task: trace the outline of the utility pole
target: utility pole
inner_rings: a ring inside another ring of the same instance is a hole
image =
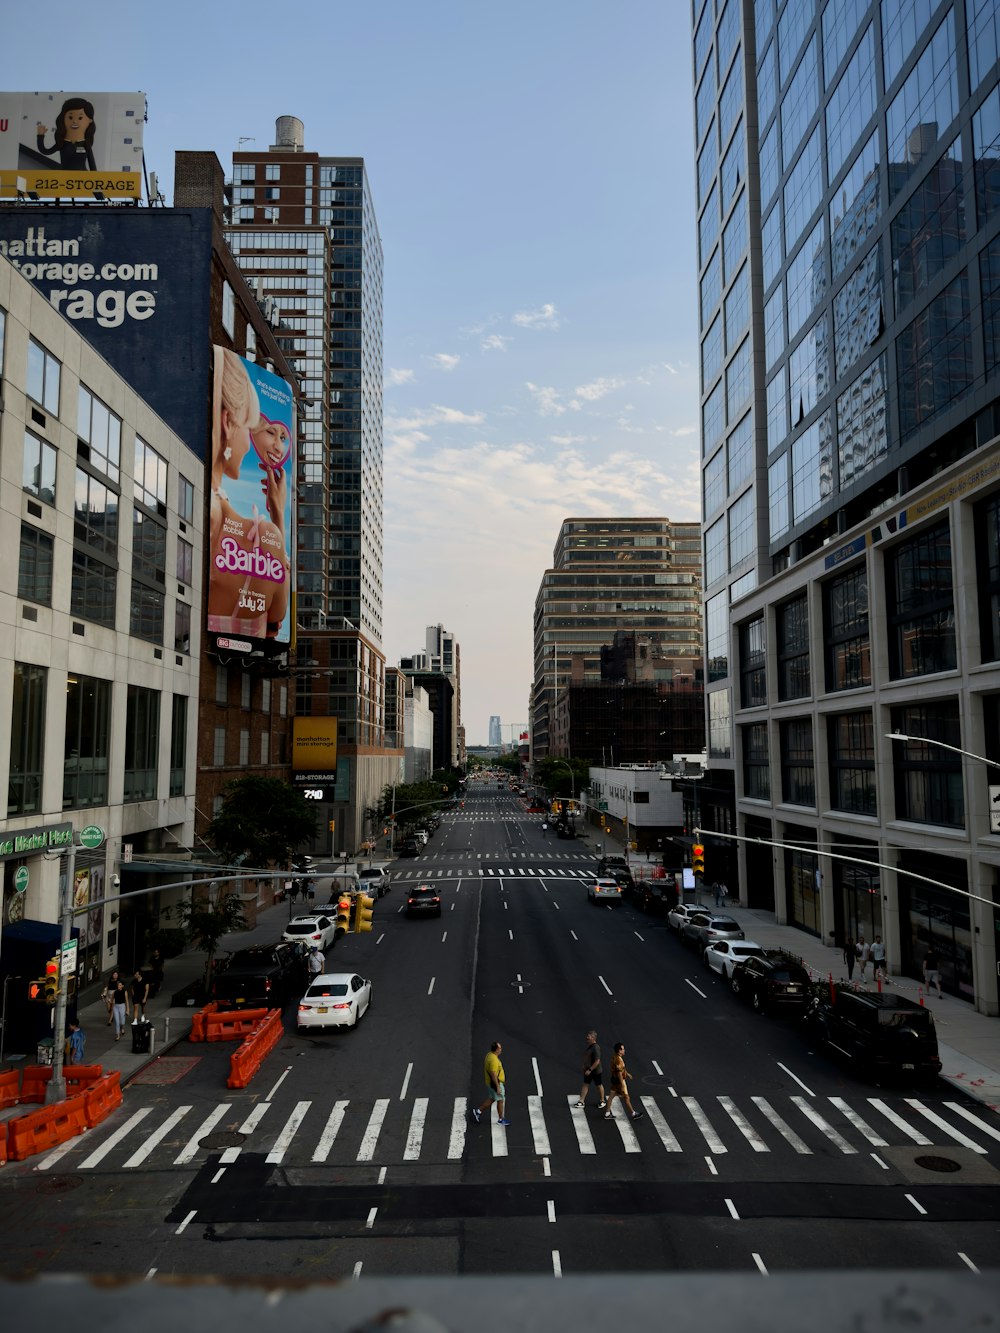
[[[65,852],[65,875],[61,893],[60,912],[60,940],[59,969],[55,1008],[53,1014],[53,1060],[52,1075],[46,1087],[46,1105],[64,1101],[66,1094],[66,1085],[64,1073],[64,1057],[66,1030],[67,998],[66,994],[68,979],[63,973],[63,959],[71,942],[74,914],[73,903],[76,851],[79,834],[74,829],[72,840]]]

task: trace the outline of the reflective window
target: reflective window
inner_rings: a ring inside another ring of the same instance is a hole
[[[710,61],[707,66],[696,96],[696,126],[697,142],[701,143],[713,113],[717,88],[715,66],[714,62]]]
[[[980,254],[980,279],[983,314],[985,358],[987,369],[993,369],[1000,365],[1000,237],[991,242]]]
[[[739,37],[742,5],[740,0],[726,0],[719,17],[717,28],[717,48],[720,71],[724,71],[728,66]]]
[[[752,364],[750,352],[750,339],[747,338],[732,359],[726,369],[727,411],[727,422],[733,422],[749,399],[752,392]]]
[[[713,183],[718,163],[718,148],[717,137],[714,132],[710,132],[707,137],[698,159],[697,177],[698,181],[698,202],[699,206],[703,203]]]
[[[790,498],[788,478],[789,453],[785,453],[768,466],[769,522],[770,539],[773,543],[790,528]]]
[[[134,453],[134,493],[136,499],[162,515],[166,515],[167,463],[152,447],[136,435]]]
[[[39,343],[29,337],[28,351],[27,396],[53,415],[58,415],[61,372],[61,363]]]
[[[749,321],[749,265],[745,264],[728,292],[724,306],[726,352],[731,352],[747,328]]]
[[[779,273],[782,261],[781,208],[776,205],[762,225],[762,252],[764,289],[768,289]]]
[[[711,682],[728,677],[729,625],[727,593],[723,592],[706,601],[705,612],[708,680]]]
[[[869,628],[869,606],[867,572],[862,563],[847,572],[831,579],[824,586],[824,639],[826,647],[826,689],[831,692],[871,685],[871,666]]]
[[[850,370],[864,352],[878,340],[884,328],[883,291],[880,247],[875,246],[835,296],[833,306],[836,374],[838,378]]]
[[[755,49],[760,52],[773,24],[774,16],[774,0],[754,0]]]
[[[870,0],[830,0],[823,12],[822,22],[823,42],[823,62],[828,86],[830,81],[835,74],[860,25],[861,21],[869,6]]]
[[[712,453],[722,438],[725,426],[725,401],[723,384],[721,380],[703,406],[703,454],[707,456]]]
[[[111,685],[109,681],[70,673],[67,679],[62,808],[84,808],[103,805],[107,802],[110,743]]]
[[[956,139],[928,175],[920,183],[892,221],[891,231],[895,308],[898,316],[914,298],[922,293],[959,252],[966,237],[960,139]]]
[[[770,769],[767,727],[765,723],[759,723],[742,727],[744,795],[755,799],[770,800]]]
[[[778,43],[780,80],[783,85],[794,62],[813,17],[815,9],[815,0],[796,0],[792,3],[787,3],[778,20]]]
[[[117,482],[120,476],[121,419],[113,412],[81,382],[78,391],[78,405],[77,436],[87,447],[80,454],[91,466],[107,475],[111,480]]]
[[[825,221],[822,215],[796,256],[789,265],[786,274],[788,338],[793,340],[826,293],[825,235]]]
[[[176,577],[181,584],[190,586],[193,581],[193,546],[182,538],[177,538]]]
[[[30,525],[22,523],[20,531],[17,595],[21,599],[51,606],[53,576],[53,562],[54,540],[51,535]]]
[[[832,715],[827,720],[827,730],[831,807],[835,809],[873,816],[877,815],[877,796],[873,718],[869,710]]]
[[[978,225],[983,226],[1000,208],[1000,86],[997,86],[989,95],[973,118],[973,136]]]
[[[869,25],[861,42],[829,98],[825,113],[826,120],[828,176],[832,181],[840,170],[875,111],[876,93],[874,58],[874,25]]]
[[[780,724],[781,766],[782,776],[782,799],[786,803],[811,807],[815,805],[814,751],[812,721],[808,718],[784,720]]]
[[[234,292],[228,281],[224,281],[222,292],[222,310],[221,315],[223,328],[231,339],[235,339],[235,309],[236,305]],[[274,197],[279,193],[275,190],[264,192],[269,197]]]
[[[759,157],[761,201],[762,209],[769,204],[777,188],[780,177],[780,168],[778,156],[778,133],[779,125],[777,119],[772,125],[761,144]]]
[[[975,92],[982,80],[996,62],[1000,53],[1000,13],[995,0],[966,0],[966,21],[967,25],[971,92]]]
[[[726,459],[725,450],[720,450],[706,465],[703,472],[703,491],[704,511],[706,516],[714,513],[726,499]]]
[[[724,515],[705,531],[705,574],[706,584],[710,585],[725,575],[728,571],[726,536],[726,519]]]
[[[745,175],[745,134],[742,116],[723,160],[721,176],[721,203],[724,210],[735,195]]]
[[[721,144],[725,147],[743,104],[743,76],[742,61],[738,56],[727,77],[719,99],[719,131]]]
[[[1000,661],[1000,492],[975,506],[975,522],[980,622],[981,655],[984,662]],[[994,733],[1000,741],[1000,728]]]
[[[955,117],[958,107],[957,69],[954,14],[951,9],[888,108],[886,119],[888,140],[890,200],[897,195]]]
[[[972,382],[973,368],[967,274],[964,270],[897,336],[896,345],[900,427],[904,433],[911,432],[966,392]]]
[[[729,282],[747,249],[747,195],[745,190],[737,202],[723,232],[723,282]]]
[[[719,232],[719,208],[717,187],[713,185],[699,222],[699,263],[704,264],[706,256],[714,244]]]
[[[837,423],[839,480],[842,488],[871,468],[888,454],[886,398],[886,358],[884,353],[864,369],[837,399]]]
[[[767,385],[767,442],[768,452],[772,453],[783,442],[788,432],[787,381],[787,369],[783,367]]]
[[[703,326],[717,305],[721,294],[721,260],[720,251],[716,250],[712,256],[701,280],[700,290],[701,321]]]
[[[792,353],[789,361],[790,385],[791,423],[792,429],[808,416],[829,388],[828,325],[825,313],[808,332]]]
[[[188,700],[186,696],[174,694],[172,706],[169,787],[169,796],[179,796],[184,794],[186,761]]]
[[[733,504],[728,514],[729,526],[729,570],[735,570],[753,555],[754,545],[754,493],[752,487]]]
[[[813,423],[793,441],[791,451],[793,523],[799,524],[832,495],[832,456],[829,435],[829,413],[825,413],[824,418]]]
[[[160,696],[159,692],[130,684],[127,688],[126,733],[124,767],[124,802],[131,802],[155,799],[157,792],[157,768],[158,764]]]
[[[39,813],[42,809],[42,793],[46,708],[47,668],[15,661],[13,665],[13,683],[10,698],[10,749],[7,808],[7,816]]]
[[[821,200],[823,192],[823,176],[820,126],[816,126],[784,187],[783,198],[786,247],[792,249]]]
[[[749,480],[753,473],[753,446],[752,415],[748,413],[730,435],[728,441],[728,486],[729,494],[735,494],[745,482]]]
[[[886,605],[889,635],[890,678],[901,679],[953,669],[957,664],[950,529],[946,519],[892,548],[886,559]]]
[[[75,474],[74,519],[74,540],[92,552],[98,552],[111,564],[118,564],[119,496],[105,484],[79,466]]]
[[[194,485],[183,474],[178,474],[178,517],[185,522],[193,522],[194,514]]]
[[[809,622],[807,597],[804,593],[778,607],[776,613],[776,638],[778,658],[778,683],[779,699],[786,700],[808,697],[811,690],[811,683],[809,647]]]
[[[937,5],[937,0],[881,0],[881,9],[883,45],[884,87],[888,90],[912,52],[916,49],[933,12]]]
[[[962,739],[959,706],[957,700],[946,699],[924,704],[911,704],[891,709],[892,729],[912,739],[893,743],[892,752],[896,819],[961,828],[965,823],[962,759]],[[943,744],[926,744],[925,741],[939,741]]]
[[[54,446],[25,430],[22,464],[22,490],[49,504],[54,506],[56,482],[57,451]]]
[[[708,739],[709,755],[714,758],[729,758],[732,751],[730,693],[726,687],[712,692],[708,696],[708,720],[709,734]]]
[[[81,549],[73,549],[70,610],[73,615],[113,628],[115,624],[115,613],[117,568]]]
[[[810,42],[781,102],[782,158],[782,166],[787,169],[819,105],[819,89],[817,65],[817,42],[815,36]]]
[[[703,392],[712,384],[721,370],[723,361],[722,329],[723,325],[721,313],[713,321],[702,343],[702,384]]]
[[[830,207],[831,255],[832,275],[834,279],[850,265],[854,256],[878,223],[882,210],[879,169],[878,131],[875,131],[834,194]]]
[[[695,61],[695,75],[699,75],[711,49],[713,33],[713,5],[709,3],[704,6],[702,14],[696,28],[694,41]]]
[[[764,619],[761,615],[739,627],[740,674],[741,684],[741,707],[746,708],[767,704],[766,653],[766,637]]]
[[[777,94],[775,51],[775,45],[773,42],[765,54],[759,68],[757,81],[758,123],[762,127],[766,124],[776,104]]]
[[[765,332],[765,350],[766,368],[768,373],[785,348],[784,307],[783,293],[780,286],[765,306],[764,316]]]

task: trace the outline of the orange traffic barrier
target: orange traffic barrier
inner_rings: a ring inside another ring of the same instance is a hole
[[[0,1108],[5,1108],[17,1105],[19,1100],[20,1078],[18,1069],[13,1069],[0,1074]]]
[[[58,1145],[79,1134],[87,1127],[84,1106],[84,1096],[80,1095],[7,1122],[7,1151],[11,1160],[21,1160]]]
[[[231,1057],[231,1069],[226,1085],[231,1088],[246,1087],[258,1070],[266,1057],[277,1044],[283,1031],[281,1010],[272,1010],[257,1025]]]
[[[7,1122],[0,1122],[0,1164],[4,1164],[7,1160]]]
[[[68,1097],[84,1093],[91,1085],[102,1077],[103,1069],[101,1065],[64,1065],[63,1070]]]
[[[106,1118],[108,1114],[122,1103],[122,1096],[119,1071],[111,1071],[89,1086],[83,1095],[85,1123],[87,1128],[92,1128]]]
[[[269,1012],[266,1008],[250,1009],[248,1010],[220,1011],[206,1015],[206,1040],[210,1042],[217,1041],[227,1041],[247,1036]]]
[[[23,1103],[27,1102],[44,1104],[46,1095],[46,1087],[52,1076],[52,1065],[30,1065],[23,1068],[19,1101]]]
[[[190,1038],[191,1042],[202,1042],[206,1040],[207,1022],[207,1016],[218,1011],[218,1003],[212,1000],[193,1015]]]

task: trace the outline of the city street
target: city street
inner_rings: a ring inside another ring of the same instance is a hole
[[[463,807],[451,811],[420,857],[395,863],[391,891],[377,903],[372,934],[345,937],[328,953],[328,969],[356,971],[373,981],[373,1004],[355,1030],[297,1035],[290,1005],[283,1038],[247,1090],[226,1089],[231,1044],[180,1044],[128,1084],[123,1106],[102,1125],[45,1156],[6,1165],[0,1178],[3,1277],[62,1272],[324,1279],[356,1276],[711,1271],[752,1273],[851,1268],[975,1271],[994,1267],[1000,1244],[1000,1115],[950,1087],[882,1087],[863,1082],[812,1048],[793,1025],[754,1013],[669,932],[664,918],[643,916],[632,904],[593,905],[585,892],[595,859],[578,841],[559,841],[506,790],[472,782]],[[607,1072],[616,1041],[625,1042],[633,1103],[643,1119],[604,1118],[593,1092],[584,1110],[576,1108],[587,1029],[597,1028]],[[481,1064],[492,1040],[502,1042],[510,1127],[470,1118],[485,1094]],[[406,917],[406,892],[420,882],[441,893],[441,917]]]

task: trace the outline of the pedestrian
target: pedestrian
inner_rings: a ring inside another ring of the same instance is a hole
[[[847,978],[849,983],[853,978],[853,973],[857,960],[856,945],[852,936],[848,934],[843,950],[844,961],[847,969]]]
[[[84,1055],[86,1040],[86,1036],[78,1021],[72,1020],[69,1025],[70,1031],[67,1041],[68,1051],[68,1063],[72,1065],[82,1065],[84,1061]]]
[[[107,1025],[112,1025],[113,1021],[113,994],[115,986],[120,977],[118,968],[112,970],[102,992],[102,998],[105,1002],[108,1016],[107,1019]]]
[[[718,880],[716,880],[713,885],[713,890],[715,905],[717,909],[720,906],[722,898],[722,887]]]
[[[164,979],[164,959],[161,949],[154,949],[150,965],[150,994],[154,997],[158,994]]]
[[[310,980],[322,974],[325,964],[324,957],[317,946],[313,945],[310,949],[307,959],[307,968]]]
[[[590,1086],[596,1086],[599,1097],[598,1109],[604,1109],[607,1104],[603,1082],[601,1050],[597,1040],[597,1031],[591,1030],[586,1033],[587,1044],[583,1061],[583,1084],[577,1104],[577,1108],[583,1108],[586,1104]]]
[[[859,978],[861,982],[866,982],[866,970],[869,957],[869,947],[862,934],[859,935],[856,945],[856,956],[859,968]]]
[[[628,1092],[627,1083],[632,1077],[625,1065],[624,1054],[625,1050],[624,1044],[619,1042],[614,1045],[614,1052],[612,1061],[611,1086],[604,1119],[612,1119],[612,1105],[616,1095],[623,1102],[632,1120],[642,1119],[644,1112],[634,1110]]]
[[[473,1117],[478,1124],[484,1112],[488,1113],[491,1106],[495,1103],[497,1107],[498,1119],[497,1123],[506,1128],[510,1123],[505,1116],[505,1075],[501,1059],[502,1045],[498,1040],[491,1044],[490,1049],[484,1060],[484,1080],[489,1093],[478,1108],[473,1109]]]
[[[880,935],[877,934],[870,948],[870,958],[873,970],[873,975],[876,980],[881,979],[887,981],[885,948]]]
[[[929,991],[932,985],[935,989],[938,997],[942,997],[942,992],[939,965],[939,956],[932,942],[928,947],[923,958],[923,970],[925,985]]]
[[[110,984],[112,1003],[112,1012],[115,1031],[115,1041],[120,1040],[123,1035],[127,1019],[128,989],[124,980],[117,972],[113,973],[115,980]]]
[[[144,1009],[149,997],[149,984],[141,970],[137,969],[134,974],[130,989],[133,1007],[133,1026],[144,1019]]]

